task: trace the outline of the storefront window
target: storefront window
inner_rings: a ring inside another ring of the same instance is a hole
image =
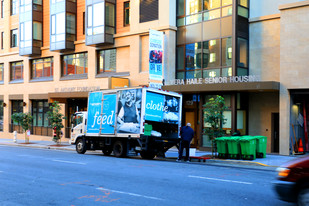
[[[12,109],[11,114],[14,115],[12,114],[23,112],[23,101],[21,100],[13,100],[11,101],[12,105]],[[18,123],[13,122],[13,119],[12,122],[14,125],[18,125]]]
[[[49,110],[49,105],[47,100],[35,100],[33,101],[32,102],[32,110],[33,122],[33,126],[44,127],[48,127],[49,125],[48,117],[47,113]]]

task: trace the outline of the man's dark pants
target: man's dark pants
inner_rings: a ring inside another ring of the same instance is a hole
[[[190,160],[189,157],[190,142],[189,141],[181,140],[180,145],[179,151],[179,155],[178,159],[181,160],[183,155],[183,150],[185,147],[186,151],[186,155],[185,160],[186,161]]]

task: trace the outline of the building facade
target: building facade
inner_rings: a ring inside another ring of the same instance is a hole
[[[203,105],[212,97],[219,95],[224,97],[227,108],[224,114],[227,121],[222,125],[227,136],[237,131],[244,135],[258,135],[267,136],[267,153],[293,154],[301,138],[306,150],[309,150],[307,124],[309,86],[306,77],[308,61],[305,56],[308,49],[307,40],[309,0],[303,0],[141,0],[137,1],[119,0],[37,0],[1,1],[0,32],[1,36],[0,49],[0,138],[11,138],[13,131],[19,128],[11,121],[11,115],[16,112],[30,112],[34,118],[30,139],[50,140],[52,133],[46,114],[50,103],[58,100],[66,117],[64,138],[69,137],[70,115],[78,110],[85,110],[87,105],[87,96],[89,91],[129,86],[149,85],[149,29],[164,31],[163,79],[163,89],[183,93],[183,123],[190,122],[196,133],[192,145],[206,151],[212,144],[205,130],[208,126],[203,119],[204,114]]]
[[[143,85],[148,85],[148,55],[149,29],[161,31],[165,34],[165,47],[164,67],[174,68],[175,62],[174,58],[176,37],[176,15],[175,0],[136,1],[118,0],[80,0],[44,0],[30,1],[7,0],[9,1],[1,1],[1,10],[0,27],[1,39],[0,62],[1,77],[0,84],[0,100],[1,138],[12,138],[14,129],[19,131],[19,127],[12,122],[11,115],[17,112],[30,112],[34,117],[30,140],[51,140],[52,132],[48,122],[47,113],[50,103],[54,101],[60,102],[63,112],[67,118],[64,122],[65,127],[63,140],[68,140],[70,133],[70,115],[78,110],[87,110],[87,102],[88,92],[92,91],[126,86],[131,87]],[[173,76],[173,70],[165,75]],[[19,138],[24,138],[21,133]]]

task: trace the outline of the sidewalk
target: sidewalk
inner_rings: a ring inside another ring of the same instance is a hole
[[[207,164],[230,165],[237,166],[235,165],[242,166],[253,166],[266,167],[274,169],[284,163],[291,160],[301,156],[302,155],[296,156],[287,156],[271,154],[267,154],[265,158],[258,158],[255,160],[250,161],[246,160],[222,159],[211,159],[211,154],[211,152],[208,152],[196,150],[194,157],[197,158],[191,158],[191,162],[195,163],[196,162]],[[72,145],[67,142],[63,142],[59,145],[52,141],[40,141],[30,140],[30,143],[26,144],[24,140],[17,140],[17,143],[14,143],[12,139],[0,139],[0,145],[16,146],[23,147],[28,147],[44,149],[48,149],[67,150],[75,151],[75,145]],[[166,152],[166,160],[175,161],[178,155],[178,151],[177,148],[172,148]],[[199,160],[200,157],[206,157],[210,159],[205,158],[205,162],[203,159]]]

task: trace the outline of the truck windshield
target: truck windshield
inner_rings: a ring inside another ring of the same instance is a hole
[[[81,124],[83,121],[83,114],[81,113],[76,113],[78,114],[73,114],[71,119],[72,127],[73,125],[72,129],[73,128],[79,124]]]

